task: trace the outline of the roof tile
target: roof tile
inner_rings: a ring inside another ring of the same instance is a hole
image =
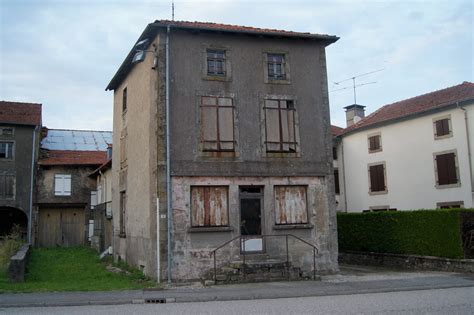
[[[74,151],[52,150],[42,150],[42,157],[39,159],[38,164],[43,165],[101,165],[107,161],[107,156],[106,152],[102,151]]]
[[[37,103],[12,102],[10,101],[0,101],[0,123],[18,124],[25,125],[32,125],[37,126],[41,125],[41,117],[42,113],[41,111],[42,105]]]

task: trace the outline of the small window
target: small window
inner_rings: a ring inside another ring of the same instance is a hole
[[[14,174],[6,173],[1,173],[0,176],[0,199],[14,199],[15,197],[15,189],[16,179]]]
[[[0,143],[0,159],[11,160],[13,159],[13,151],[14,143],[12,142],[7,142],[3,141],[1,142]]]
[[[437,208],[440,209],[453,209],[464,208],[464,202],[462,201],[452,201],[450,202],[438,202],[437,204]]]
[[[283,54],[267,54],[267,64],[268,78],[271,80],[286,80],[285,59],[285,55]]]
[[[284,152],[293,153],[297,152],[296,125],[295,120],[296,112],[293,100],[286,100],[266,99],[264,104],[265,122],[265,140],[266,152]]]
[[[60,174],[56,174],[55,177],[54,187],[56,196],[70,196],[71,194],[71,175]]]
[[[442,186],[455,185],[459,184],[458,167],[457,169],[456,152],[448,152],[450,153],[439,154],[435,154],[436,177],[436,181],[437,187]]]
[[[0,135],[5,136],[13,136],[14,130],[13,128],[9,127],[1,127],[0,130]]]
[[[433,123],[434,135],[436,140],[447,138],[452,136],[452,133],[451,120],[449,115],[444,117],[433,119]]]
[[[227,226],[229,225],[228,214],[228,186],[193,186],[191,189],[191,207],[192,227],[206,227]]]
[[[91,209],[94,209],[98,204],[98,192],[96,191],[91,191],[90,194],[91,194],[91,198],[90,205]]]
[[[372,153],[382,151],[381,140],[381,135],[379,134],[375,135],[372,135],[368,137],[369,154],[370,153]]]
[[[275,201],[276,225],[293,224],[304,224],[308,223],[306,189],[307,191],[307,186],[274,186]]]
[[[126,209],[126,191],[121,191],[120,194],[120,207],[119,226],[119,236],[121,237],[125,237],[125,233]]]
[[[223,97],[203,96],[201,99],[201,136],[202,150],[206,152],[219,151],[225,151],[232,152],[235,150],[234,127],[234,112],[233,99],[228,97]]]
[[[386,164],[383,163],[379,164],[369,165],[369,181],[370,185],[369,189],[369,193],[386,193],[387,191],[385,173],[385,165]]]
[[[225,76],[226,74],[226,70],[225,63],[226,65],[225,54],[225,50],[220,50],[211,49],[207,50],[207,74],[210,76]]]
[[[337,160],[338,157],[337,152],[337,148],[335,145],[332,149],[333,159],[336,160]]]
[[[127,92],[127,88],[126,86],[123,90],[122,101],[122,113],[125,113],[127,110],[127,97],[128,99]]]
[[[338,169],[334,169],[334,178],[335,190],[335,194],[338,195],[340,194],[340,190],[339,177],[339,173]]]

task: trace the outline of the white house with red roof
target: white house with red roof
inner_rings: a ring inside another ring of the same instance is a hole
[[[338,210],[349,212],[443,208],[459,207],[472,208],[474,204],[473,182],[474,116],[474,84],[468,81],[461,84],[425,94],[384,106],[364,118],[364,107],[356,104],[346,107],[348,126],[337,137],[337,169],[340,185]]]

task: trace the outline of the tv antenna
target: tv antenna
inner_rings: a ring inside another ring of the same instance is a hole
[[[333,90],[330,92],[334,92],[344,90],[351,88],[353,89],[354,103],[355,104],[357,104],[356,99],[356,88],[359,87],[366,85],[373,84],[377,83],[377,81],[367,82],[360,84],[356,84],[356,78],[357,78],[371,74],[385,70],[385,68],[381,68],[383,69],[380,69],[361,74],[336,82],[333,83],[336,85],[341,85],[339,84],[347,81],[352,80],[352,87],[348,86]]]
[[[172,21],[174,21],[174,14],[175,16],[174,11],[175,11],[174,8],[174,1],[172,1]]]

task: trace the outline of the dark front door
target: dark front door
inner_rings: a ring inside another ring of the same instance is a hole
[[[259,187],[255,187],[240,187],[240,229],[241,235],[246,237],[242,241],[242,251],[251,252],[259,252],[263,250],[263,242],[261,237],[262,233],[262,221],[263,199],[263,188]]]

